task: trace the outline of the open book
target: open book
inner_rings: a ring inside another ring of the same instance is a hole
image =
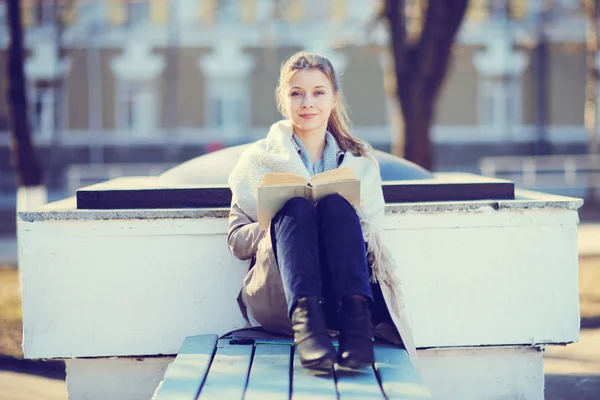
[[[315,175],[308,182],[303,176],[287,173],[270,173],[265,175],[258,189],[258,219],[260,230],[266,230],[269,226],[270,222],[273,217],[290,198],[297,197],[303,197],[315,203],[325,196],[336,193],[341,195],[353,205],[358,206],[360,202],[360,183],[352,169],[347,168],[338,168]]]

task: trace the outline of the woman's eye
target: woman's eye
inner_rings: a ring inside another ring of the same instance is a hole
[[[292,92],[291,95],[291,96],[295,97],[293,96],[297,96],[301,94],[298,92]]]
[[[314,93],[316,94],[314,95],[323,95],[326,93],[322,91],[318,91]]]

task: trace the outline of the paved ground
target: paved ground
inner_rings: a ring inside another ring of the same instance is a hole
[[[578,230],[578,251],[580,255],[591,256],[596,255],[600,255],[600,224],[596,223],[580,223]]]
[[[600,328],[582,330],[579,342],[562,347],[555,346],[549,347],[544,357],[544,368],[546,376],[546,400],[600,400]]]
[[[4,400],[67,400],[67,391],[65,380],[54,379],[7,371],[0,371],[0,397]]]
[[[5,264],[17,265],[17,244],[16,237],[12,236],[0,236],[0,265]]]

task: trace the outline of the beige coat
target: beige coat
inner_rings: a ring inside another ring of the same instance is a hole
[[[237,204],[233,204],[229,216],[228,246],[237,259],[249,260],[256,256],[255,264],[246,276],[243,282],[241,295],[243,303],[254,318],[258,322],[268,331],[292,334],[291,322],[287,314],[287,305],[280,276],[274,254],[269,231],[260,231],[257,222],[252,221]],[[391,288],[382,283],[381,289],[394,323],[412,361],[417,366],[417,357],[413,337],[407,320],[404,315],[393,311],[394,307],[390,307]]]

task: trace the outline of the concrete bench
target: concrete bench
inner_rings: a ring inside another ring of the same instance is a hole
[[[332,374],[316,373],[302,368],[291,340],[253,339],[247,344],[233,344],[229,338],[217,340],[217,335],[197,335],[186,338],[174,362],[167,367],[164,379],[157,388],[152,400],[239,399],[252,400],[285,399],[370,399],[423,399],[432,398],[420,375],[411,362],[405,350],[392,346],[381,344],[375,346],[376,361],[372,368],[350,370],[336,366]]]
[[[141,210],[77,210],[73,198],[18,214],[19,253],[23,295],[24,355],[30,359],[65,359],[70,399],[150,399],[187,337],[206,334],[222,334],[245,326],[235,300],[248,263],[234,259],[226,245],[228,208]],[[490,200],[387,204],[383,235],[398,264],[407,316],[413,330],[419,357],[418,369],[433,396],[438,399],[543,399],[544,381],[542,350],[549,345],[561,345],[579,340],[577,229],[580,199],[517,190],[515,200]]]

